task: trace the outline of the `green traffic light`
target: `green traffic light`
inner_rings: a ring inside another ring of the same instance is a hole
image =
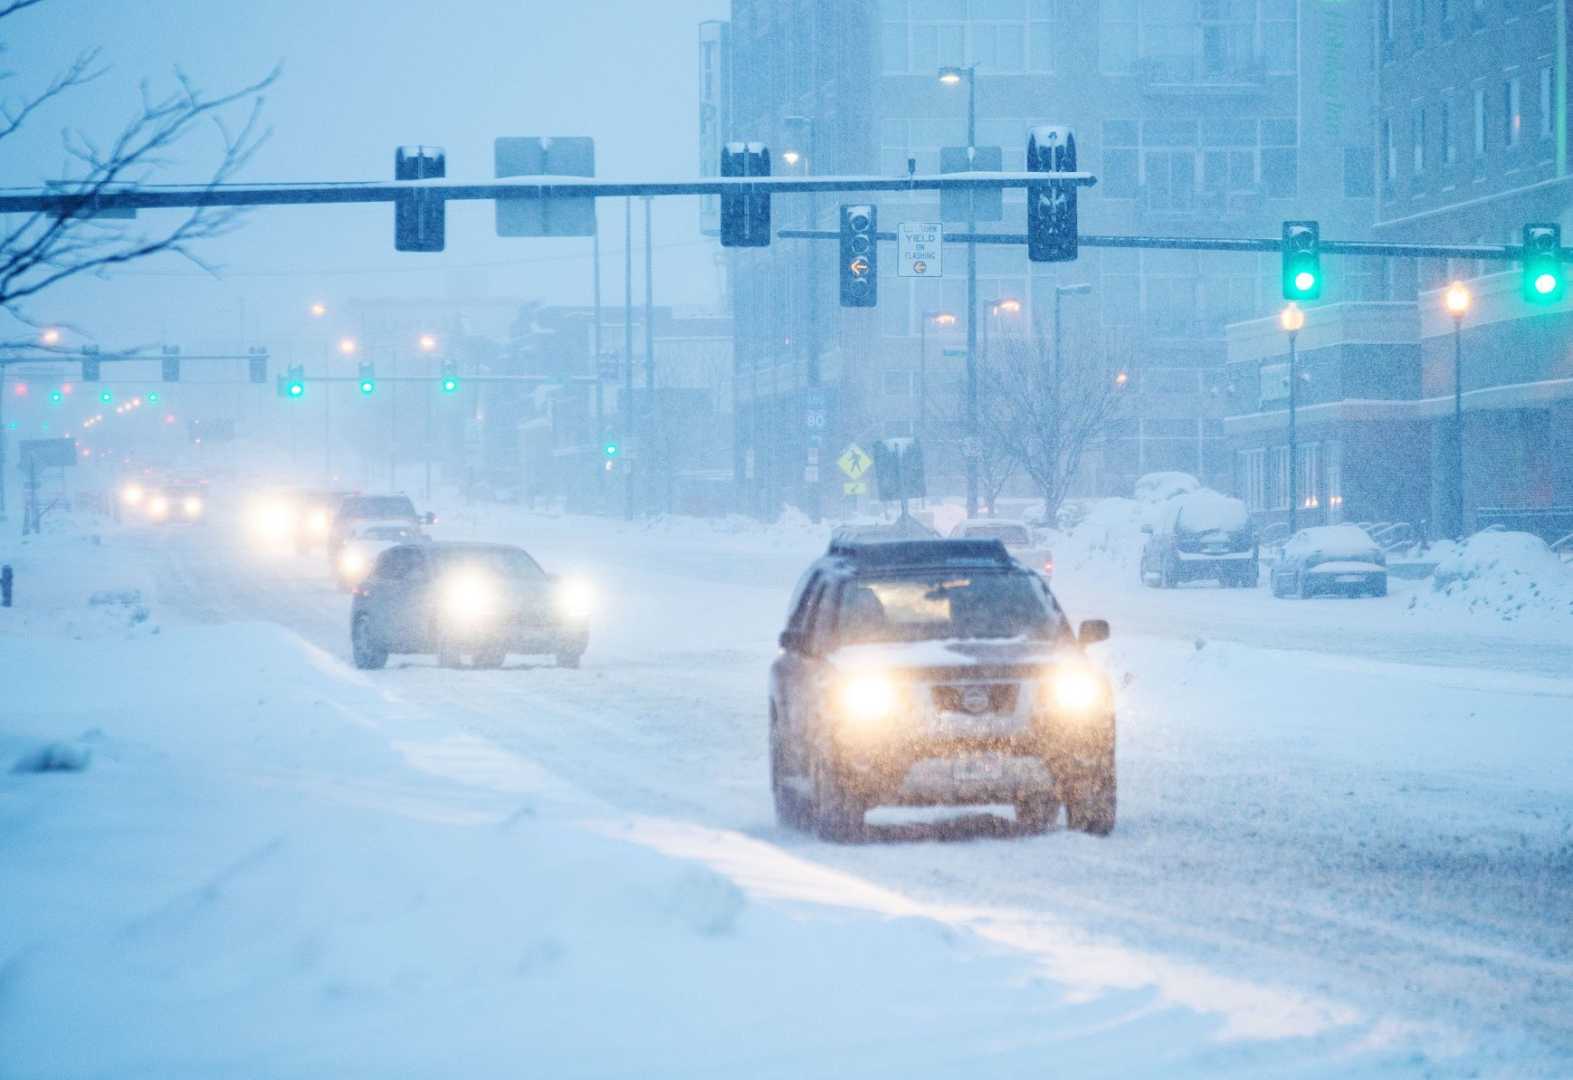
[[[1554,291],[1557,284],[1557,280],[1555,276],[1549,273],[1540,273],[1534,280],[1533,286],[1536,291],[1542,295],[1548,295]]]
[[[617,456],[620,450],[619,445],[614,442],[609,442],[604,445],[603,450],[606,457],[613,457]]]
[[[298,398],[302,397],[305,391],[304,383],[297,381],[293,381],[287,385],[287,392],[290,397],[294,398]]]
[[[149,404],[157,404],[160,400],[160,394],[155,391],[146,394],[146,399]]]
[[[359,389],[361,394],[366,395],[371,395],[375,389],[375,381],[366,378],[359,383]]]
[[[50,402],[53,404],[60,404],[63,400],[63,393],[59,390],[51,391],[50,398]]]
[[[443,393],[451,394],[457,391],[458,387],[458,379],[451,377],[446,377],[441,382],[441,389]]]
[[[1294,282],[1295,288],[1302,293],[1309,293],[1314,287],[1316,283],[1316,276],[1312,273],[1308,271],[1301,271],[1295,275]]]
[[[113,401],[113,393],[108,390],[103,390],[99,395],[100,402],[104,404],[111,404]]]

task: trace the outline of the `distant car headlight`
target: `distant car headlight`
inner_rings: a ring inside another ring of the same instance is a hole
[[[169,509],[169,500],[164,495],[155,496],[148,502],[147,507],[148,513],[155,518],[162,518],[168,515]]]
[[[345,550],[341,556],[339,562],[339,567],[343,576],[350,579],[358,579],[364,575],[368,569],[368,560],[362,553],[356,550]]]
[[[146,494],[140,484],[134,483],[129,483],[122,489],[121,496],[122,500],[126,505],[133,506],[140,504]]]
[[[196,517],[201,514],[203,507],[202,501],[199,497],[193,496],[186,496],[182,503],[182,510],[186,517]]]
[[[323,535],[328,532],[330,524],[329,515],[323,510],[312,511],[306,524],[311,532],[318,535]]]
[[[564,616],[571,619],[584,619],[589,617],[595,607],[595,595],[593,587],[586,581],[575,579],[568,579],[559,584],[554,597],[557,610]]]
[[[861,727],[877,726],[887,721],[896,713],[901,697],[899,687],[889,676],[878,673],[852,675],[839,686],[836,696],[838,711],[844,720]]]
[[[266,500],[258,503],[253,507],[251,516],[253,528],[264,538],[274,540],[282,538],[290,529],[292,518],[290,506],[281,500]]]
[[[441,602],[444,615],[453,623],[474,624],[486,621],[494,614],[496,589],[495,584],[482,575],[475,573],[459,573],[446,580],[441,593]]]
[[[1108,696],[1105,681],[1097,672],[1088,667],[1078,664],[1069,664],[1054,669],[1049,675],[1047,680],[1050,697],[1057,709],[1064,713],[1086,714],[1102,708],[1106,705]]]

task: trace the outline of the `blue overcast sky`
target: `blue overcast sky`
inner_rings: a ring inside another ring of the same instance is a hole
[[[274,133],[244,176],[256,180],[391,178],[394,147],[402,143],[439,144],[447,149],[449,177],[484,179],[492,174],[492,140],[498,135],[593,135],[601,177],[685,177],[697,174],[697,23],[726,16],[727,0],[250,0],[50,0],[0,24],[11,78],[0,86],[12,98],[44,82],[82,48],[100,47],[110,71],[102,80],[55,103],[4,149],[0,178],[5,185],[34,184],[61,172],[60,130],[73,125],[107,138],[135,106],[139,79],[166,90],[177,65],[211,92],[233,88],[283,64],[282,77],[267,93],[265,120]],[[109,344],[157,339],[198,341],[238,335],[242,299],[251,339],[288,331],[311,300],[398,296],[515,295],[565,303],[589,301],[589,240],[501,240],[494,235],[492,204],[472,202],[448,210],[448,250],[441,255],[395,254],[389,206],[255,210],[242,230],[205,250],[225,271],[216,281],[184,262],[164,259],[44,295],[29,311],[36,319],[77,324]],[[656,302],[709,303],[715,298],[714,246],[698,237],[696,201],[675,198],[656,203]],[[622,204],[619,199],[601,205],[605,296],[621,301]],[[166,173],[170,180],[201,179],[213,144],[195,139]]]

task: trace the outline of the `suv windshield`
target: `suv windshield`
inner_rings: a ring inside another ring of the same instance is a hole
[[[440,549],[435,555],[435,564],[439,573],[462,569],[466,570],[477,569],[511,580],[544,580],[545,573],[529,554],[520,549],[499,547]]]
[[[940,571],[928,574],[852,581],[841,592],[836,634],[843,643],[918,641],[922,640],[1032,637],[1052,640],[1062,630],[1062,617],[1052,600],[1034,577],[1021,573]]]
[[[348,498],[343,503],[340,512],[343,517],[376,518],[416,518],[416,513],[413,504],[407,496],[365,496]]]

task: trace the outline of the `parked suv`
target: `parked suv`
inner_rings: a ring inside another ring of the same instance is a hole
[[[1185,581],[1212,579],[1227,587],[1255,587],[1259,578],[1259,550],[1257,536],[1244,502],[1212,491],[1199,491],[1174,497],[1161,505],[1156,523],[1142,527],[1149,535],[1142,549],[1139,574],[1143,583],[1169,589]]]
[[[768,685],[771,781],[778,821],[838,841],[863,836],[865,811],[879,805],[946,805],[1012,803],[1020,826],[1038,832],[1054,824],[1063,803],[1069,828],[1105,835],[1114,828],[1116,811],[1115,718],[1111,684],[1085,654],[1082,646],[1108,638],[1108,623],[1091,619],[1075,635],[1044,578],[1014,561],[998,540],[944,540],[867,543],[839,539],[806,572],[795,593]]]

